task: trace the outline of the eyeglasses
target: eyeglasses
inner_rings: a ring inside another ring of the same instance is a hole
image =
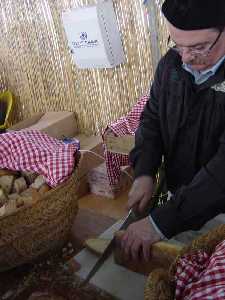
[[[176,45],[176,43],[172,41],[170,36],[168,37],[167,46],[177,52],[178,52],[181,56],[185,48],[188,49],[189,53],[194,56],[203,56],[207,57],[210,53],[216,44],[219,40],[223,31],[224,30],[220,30],[218,35],[214,42],[206,47],[201,45],[194,47],[185,46],[181,47]]]

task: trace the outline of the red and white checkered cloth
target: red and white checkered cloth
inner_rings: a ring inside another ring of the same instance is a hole
[[[5,133],[0,135],[0,169],[6,169],[22,171],[32,171],[41,175],[45,178],[47,184],[54,187],[66,180],[71,174],[74,168],[75,160],[75,154],[77,150],[75,144],[64,144],[63,142],[51,137],[44,133],[35,130],[25,131],[17,131]]]
[[[204,251],[199,251],[194,254],[189,254],[182,257],[178,262],[177,269],[175,277],[176,283],[176,293],[175,300],[207,300],[211,299],[216,300],[225,300],[225,240],[218,244],[215,250],[211,256],[208,256]]]
[[[134,135],[137,128],[139,124],[141,114],[147,101],[149,98],[149,94],[148,94],[141,97],[133,107],[131,111],[127,115],[122,117],[115,122],[109,125],[106,130],[110,128],[116,136],[120,136],[129,134]],[[129,165],[129,160],[127,155],[112,153],[105,148],[104,155],[106,163],[107,173],[109,180],[110,185],[116,185],[120,179],[121,171],[121,167]]]

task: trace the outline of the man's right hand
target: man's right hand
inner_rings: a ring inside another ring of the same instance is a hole
[[[154,189],[154,183],[152,177],[148,176],[142,176],[135,179],[128,196],[128,209],[132,209],[131,208],[140,213],[143,213],[147,205],[151,199]]]

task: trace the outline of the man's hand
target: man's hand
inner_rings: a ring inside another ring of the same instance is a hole
[[[130,225],[124,234],[121,241],[121,246],[122,250],[126,256],[126,257],[130,257],[134,260],[136,261],[139,259],[144,258],[146,262],[150,260],[150,255],[151,245],[156,242],[160,241],[160,237],[153,227],[149,219],[149,217],[147,217],[143,219]]]
[[[141,176],[136,179],[133,184],[129,193],[128,200],[128,209],[129,209],[133,208],[135,212],[136,211],[142,213],[146,207],[152,196],[154,188],[154,185],[152,177],[148,176]]]

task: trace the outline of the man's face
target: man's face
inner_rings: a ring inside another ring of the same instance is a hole
[[[181,56],[183,62],[191,66],[193,70],[202,71],[207,69],[213,66],[221,57],[225,55],[225,32],[224,30],[219,37],[219,31],[215,29],[210,29],[187,31],[181,30],[174,27],[171,23],[167,22],[170,35],[171,39],[176,45],[177,50]],[[215,40],[217,42],[214,44]],[[210,47],[213,45],[212,49]]]

